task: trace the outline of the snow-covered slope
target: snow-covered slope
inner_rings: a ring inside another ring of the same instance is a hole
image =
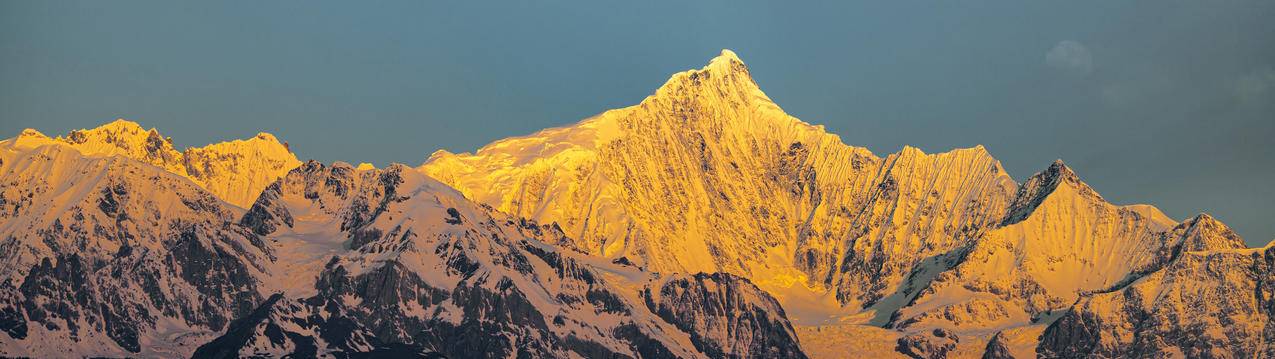
[[[836,137],[784,114],[755,86],[742,62],[726,51],[702,70],[678,73],[638,106],[607,112],[570,127],[546,130],[531,136],[499,141],[479,150],[476,155],[455,155],[439,151],[421,169],[473,198],[508,213],[562,226],[583,250],[611,257],[624,257],[657,271],[703,272],[724,271],[748,274],[756,263],[765,262],[767,249],[780,244],[792,233],[767,233],[771,231],[792,232],[789,222],[798,220],[792,212],[799,207],[811,208],[814,173],[804,169],[806,148],[841,147],[837,162],[871,154],[841,145]]]
[[[1119,291],[1086,298],[1044,333],[1039,351],[1044,355],[1093,355],[1150,357],[1158,355],[1184,355],[1188,357],[1242,357],[1256,355],[1267,357],[1275,355],[1275,335],[1272,330],[1271,278],[1275,277],[1271,272],[1272,252],[1268,247],[1254,250],[1189,252],[1173,264]]]
[[[1060,160],[1019,185],[981,145],[932,155],[910,146],[881,158],[786,114],[759,89],[741,59],[726,49],[704,68],[678,73],[638,105],[601,113],[576,124],[498,141],[466,155],[438,151],[419,167],[301,163],[270,134],[178,152],[160,133],[123,120],[51,139],[32,129],[0,144],[0,315],[0,356],[356,356],[705,357],[902,356],[918,358],[969,357],[1273,357],[1272,247],[1246,249],[1237,234],[1205,214],[1178,223],[1151,206],[1110,204]]]
[[[1262,248],[1247,249],[1225,226],[1206,215],[1201,215],[1181,225],[1172,232],[1181,240],[1169,252],[1170,259],[1162,267],[1123,286],[1082,298],[1064,315],[1044,331],[1037,353],[1046,357],[1183,357],[1196,358],[1271,357],[1275,355],[1275,241]]]
[[[19,148],[26,148],[54,142],[68,145],[88,156],[107,156],[118,155],[138,160],[186,177],[203,187],[223,200],[240,207],[249,207],[264,187],[300,163],[287,147],[271,134],[261,133],[250,139],[218,143],[196,148],[192,147],[180,152],[174,149],[172,138],[163,137],[156,129],[145,130],[136,123],[120,119],[93,129],[71,131],[65,136],[50,138],[34,130],[26,130],[16,138],[9,140],[9,145]]]
[[[614,263],[550,245],[567,240],[559,228],[513,218],[466,200],[460,193],[410,168],[394,165],[382,170],[358,170],[343,163],[327,166],[310,161],[270,186],[241,221],[266,237],[282,253],[270,281],[282,291],[252,315],[233,324],[226,335],[199,348],[195,357],[314,355],[345,355],[357,353],[436,353],[454,357],[613,357],[802,357],[794,332],[776,301],[744,279],[727,275],[662,277],[625,264]]]
[[[471,154],[434,153],[420,169],[479,201],[511,214],[560,225],[583,251],[612,258],[623,257],[652,270],[666,272],[722,271],[744,275],[781,297],[797,292],[813,301],[836,301],[857,308],[869,306],[890,294],[917,263],[952,250],[1000,219],[1017,186],[981,146],[930,156],[912,147],[882,159],[864,149],[844,145],[837,136],[787,115],[756,86],[745,64],[727,49],[702,69],[679,73],[637,106],[608,111],[572,126],[545,130],[533,135],[497,141]]]
[[[914,326],[996,330],[1037,321],[1073,303],[1081,293],[1108,288],[1124,280],[1137,270],[1154,263],[1165,245],[1160,234],[1175,224],[1161,216],[1148,216],[1145,208],[1125,208],[1110,204],[1085,184],[1060,160],[1031,178],[1022,187],[1007,212],[1000,226],[984,235],[964,253],[964,258],[954,268],[939,275],[904,308],[897,313],[894,325],[900,327]]]
[[[578,250],[665,272],[721,271],[745,276],[776,296],[796,321],[811,325],[878,325],[900,331],[900,345],[919,350],[945,347],[952,337],[934,335],[935,330],[949,331],[967,340],[947,353],[963,353],[970,342],[1020,353],[1034,345],[1034,338],[1079,299],[1128,284],[1171,263],[1178,248],[1209,248],[1242,244],[1235,235],[1184,237],[1185,228],[1150,205],[1111,205],[1060,161],[1019,185],[982,146],[929,155],[910,147],[880,159],[865,149],[844,145],[837,136],[785,114],[756,85],[742,61],[728,50],[701,69],[678,73],[638,105],[607,111],[578,123],[492,143],[472,153],[435,152],[419,169],[458,189],[468,197],[507,213],[561,226]],[[1225,227],[1211,220],[1187,222],[1206,228]]]
[[[86,157],[68,145],[52,143],[19,152],[11,142],[0,143],[0,257],[0,331],[0,355],[44,357],[123,356],[171,357],[188,355],[190,348],[226,326],[229,321],[249,311],[259,300],[257,279],[271,259],[270,249],[246,228],[232,223],[242,210],[223,202],[186,179],[153,166],[123,157]]]
[[[87,156],[77,147],[30,132],[0,144],[0,266],[0,356],[64,356],[219,357],[243,355],[444,354],[451,356],[484,355],[676,357],[803,357],[794,332],[778,302],[745,279],[728,275],[664,276],[554,246],[570,242],[560,228],[511,217],[471,202],[453,189],[401,164],[382,170],[309,162],[270,185],[247,211],[222,201],[190,180],[132,156]]]

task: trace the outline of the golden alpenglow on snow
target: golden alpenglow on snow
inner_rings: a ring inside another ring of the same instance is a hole
[[[1243,34],[1275,34],[1275,5],[1238,10],[1230,3],[1157,12],[1151,5],[1048,5],[907,6],[886,12],[849,5],[723,3],[627,4],[379,3],[396,11],[371,10],[352,4],[134,4],[124,1],[99,4],[0,4],[0,90],[0,357],[97,358],[1275,358],[1275,244],[1243,240],[1271,227],[1249,212],[1269,210],[1275,114],[1275,42]]]
[[[286,356],[777,357],[1126,357],[1130,356],[1243,357],[1271,355],[1275,248],[1247,248],[1237,234],[1207,213],[1179,223],[1149,205],[1114,206],[1059,160],[1019,184],[983,146],[930,155],[911,147],[883,156],[844,144],[838,136],[788,115],[761,91],[742,59],[728,49],[700,69],[677,73],[637,105],[603,112],[573,125],[505,139],[461,155],[437,150],[421,167],[303,163],[271,134],[177,151],[172,140],[125,119],[51,138],[31,128],[0,144],[6,282],[0,289],[0,353],[7,356],[280,357]]]
[[[260,133],[249,139],[211,144],[204,147],[192,147],[179,152],[174,148],[172,138],[163,136],[155,129],[145,130],[135,122],[119,119],[93,129],[71,131],[67,135],[50,138],[34,129],[25,130],[16,138],[6,141],[5,147],[12,151],[32,148],[52,143],[67,145],[89,157],[108,156],[122,156],[163,169],[187,178],[231,204],[247,209],[265,187],[301,163],[296,156],[272,134]]]
[[[1190,245],[1180,224],[1149,205],[1120,206],[1109,203],[1060,160],[1019,185],[982,146],[929,155],[911,147],[880,158],[865,149],[846,145],[835,135],[786,114],[758,88],[744,62],[728,49],[701,69],[678,73],[638,105],[604,112],[576,124],[494,142],[472,153],[435,152],[419,169],[498,211],[559,227],[567,236],[561,246],[657,272],[725,272],[747,278],[777,299],[799,331],[808,355],[872,348],[912,356],[981,356],[988,347],[999,350],[989,355],[1034,356],[1043,332],[1083,298],[1119,290],[1167,268],[1183,251],[1244,248],[1238,237],[1206,214],[1187,222],[1205,221],[1227,234],[1200,234],[1209,245]],[[1103,332],[1076,333],[1053,330],[1045,343],[1094,340],[1092,352],[1040,346],[1042,355],[1131,355],[1122,338],[1107,338]],[[1206,353],[1248,353],[1275,338],[1257,325],[1251,341],[1221,341]],[[1167,343],[1148,352],[1199,354],[1193,345]],[[1202,307],[1180,315],[1226,318],[1229,310]],[[1272,279],[1269,267],[1259,266],[1248,286]],[[1251,319],[1265,324],[1270,313],[1250,304]],[[1220,333],[1235,332],[1219,322],[1209,326]],[[1262,292],[1249,300],[1268,300]],[[865,334],[885,329],[890,335]]]

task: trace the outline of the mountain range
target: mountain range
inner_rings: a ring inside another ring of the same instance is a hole
[[[1019,183],[981,146],[930,155],[911,147],[883,156],[843,143],[837,135],[788,115],[762,92],[739,56],[725,49],[703,68],[678,73],[637,105],[604,112],[575,124],[497,141],[470,153],[435,152],[417,167],[303,162],[272,134],[177,151],[173,140],[125,119],[52,138],[30,129],[0,143],[0,343],[2,356],[63,357],[431,357],[911,357],[916,358],[1275,357],[1275,246],[1251,248],[1222,222],[1205,213],[1179,222],[1149,205],[1112,205],[1060,160]]]

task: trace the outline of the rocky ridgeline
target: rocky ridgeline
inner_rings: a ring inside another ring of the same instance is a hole
[[[0,349],[0,356],[283,357],[440,356],[451,357],[779,357],[855,353],[856,345],[915,358],[982,357],[1274,357],[1272,248],[1247,248],[1235,233],[1207,214],[1179,223],[1147,205],[1111,205],[1060,160],[1019,185],[982,146],[929,155],[910,147],[884,157],[842,143],[837,136],[787,115],[760,90],[736,54],[725,51],[702,69],[681,72],[637,105],[600,114],[577,124],[493,143],[472,154],[436,153],[421,167],[302,163],[271,134],[177,152],[171,140],[125,120],[51,139],[32,129],[0,144]],[[796,335],[824,335],[788,321],[799,312],[803,319],[840,326],[826,333],[863,336],[801,342]]]
[[[86,158],[70,147],[55,145],[18,153],[5,152],[0,170],[0,217],[2,224],[0,260],[4,277],[0,287],[0,354],[18,356],[164,356],[183,355],[182,346],[192,346],[224,329],[230,321],[248,313],[263,297],[258,280],[272,258],[272,249],[249,229],[232,223],[236,210],[189,181],[156,167],[122,157]]]
[[[466,200],[459,193],[411,169],[396,165],[383,170],[356,170],[342,163],[329,167],[310,161],[272,185],[241,221],[272,240],[312,223],[333,223],[332,228],[349,240],[349,251],[328,260],[314,285],[316,295],[294,298],[275,296],[247,318],[232,324],[227,334],[197,349],[195,357],[308,355],[312,353],[378,354],[407,353],[426,355],[501,357],[515,356],[560,357],[573,354],[585,357],[750,357],[760,355],[801,356],[793,330],[776,302],[744,279],[726,276],[696,276],[693,282],[664,277],[549,245],[563,237],[557,228],[517,220]],[[670,302],[674,287],[695,293],[696,300]],[[652,286],[662,296],[651,298]],[[733,313],[750,313],[754,316],[738,317]]]
[[[733,52],[725,51],[703,68],[676,74],[639,105],[603,112],[576,124],[495,142],[472,153],[436,152],[418,169],[501,211],[561,226],[581,251],[663,272],[726,272],[745,277],[772,293],[785,305],[810,302],[804,291],[835,297],[838,304],[827,311],[852,315],[814,320],[849,321],[897,330],[909,339],[908,349],[927,357],[953,342],[927,334],[938,328],[967,339],[963,345],[988,344],[997,332],[1047,326],[1093,295],[1129,285],[1178,261],[1178,253],[1216,246],[1241,246],[1243,242],[1233,233],[1185,243],[1175,221],[1147,205],[1118,206],[1108,202],[1060,160],[1019,185],[982,146],[930,155],[909,147],[883,158],[844,144],[834,135],[787,115],[759,89],[745,65]],[[1036,335],[1003,352],[1021,353],[1040,337]]]
[[[135,122],[120,119],[93,129],[74,130],[63,136],[50,138],[30,128],[17,138],[10,141],[10,147],[27,148],[52,143],[69,145],[87,156],[123,156],[156,166],[187,178],[223,200],[237,206],[244,207],[251,205],[261,191],[268,185],[300,163],[285,142],[281,143],[276,137],[268,133],[259,133],[252,138],[211,144],[203,147],[193,147],[180,151],[175,149],[172,138],[163,136],[155,129],[146,130]]]

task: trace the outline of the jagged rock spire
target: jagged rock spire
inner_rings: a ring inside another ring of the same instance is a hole
[[[1181,251],[1193,251],[1239,249],[1245,248],[1246,245],[1242,238],[1227,226],[1207,213],[1202,213],[1180,224],[1175,230],[1182,230]]]
[[[1061,185],[1068,185],[1082,195],[1102,200],[1101,196],[1082,181],[1076,173],[1060,159],[1053,162],[1048,168],[1032,176],[1020,187],[1015,199],[1001,224],[1007,225],[1019,222],[1025,219]]]

